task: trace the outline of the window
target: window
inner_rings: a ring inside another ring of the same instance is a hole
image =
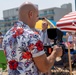
[[[54,14],[54,10],[52,9],[53,10],[49,10],[49,13]]]
[[[15,10],[18,11],[18,8]]]
[[[52,17],[50,17],[51,20],[55,20],[54,19],[53,15]]]
[[[44,11],[45,16],[47,13],[47,11]]]
[[[13,16],[12,19],[15,20],[16,18],[16,16]]]

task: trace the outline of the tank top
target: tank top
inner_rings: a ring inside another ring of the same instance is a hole
[[[73,36],[71,34],[68,38],[68,42],[72,42],[73,40]]]

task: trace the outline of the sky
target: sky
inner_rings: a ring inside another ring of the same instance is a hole
[[[0,0],[0,19],[4,18],[3,17],[3,10],[5,10],[15,8],[20,6],[23,2],[28,1],[38,5],[39,10],[47,8],[58,7],[59,7],[63,4],[72,3],[72,8],[74,12],[75,10],[75,2],[74,1],[76,0]]]

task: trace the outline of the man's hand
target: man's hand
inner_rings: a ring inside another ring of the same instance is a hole
[[[56,44],[53,49],[54,52],[56,52],[56,57],[58,57],[62,56],[63,51],[62,48],[63,47],[58,47]]]

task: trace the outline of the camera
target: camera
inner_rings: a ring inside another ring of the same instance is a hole
[[[55,45],[59,45],[58,46],[62,47],[63,51],[63,55],[65,52],[65,45],[64,45],[62,40],[63,34],[64,33],[60,30],[56,28],[50,28],[48,29],[47,30],[47,35],[50,40],[54,40],[54,43],[50,45],[46,45],[44,46],[44,50],[47,56],[48,56],[52,53],[53,49],[54,44]]]

